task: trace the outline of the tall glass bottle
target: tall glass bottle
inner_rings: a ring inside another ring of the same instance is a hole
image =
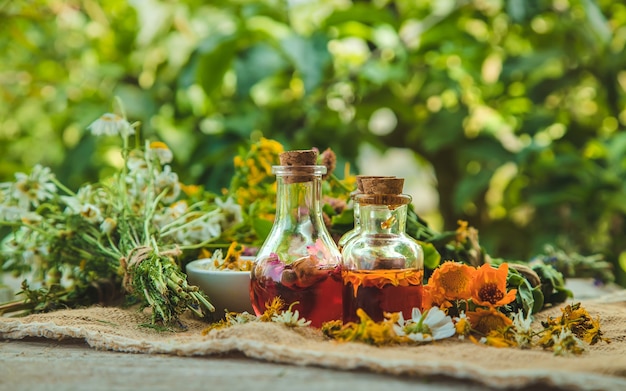
[[[288,151],[280,155],[281,165],[271,167],[277,178],[277,206],[275,220],[269,235],[259,250],[251,274],[250,296],[253,309],[257,315],[262,314],[274,298],[280,297],[287,306],[297,302],[293,308],[303,317],[311,321],[313,326],[320,327],[326,321],[342,319],[342,300],[341,257],[336,245],[324,224],[322,214],[321,179],[326,170],[326,166],[316,165],[317,152],[312,150],[306,151]]]
[[[357,309],[362,309],[375,321],[383,321],[385,312],[402,312],[405,319],[411,317],[413,307],[422,308],[423,272],[423,250],[417,242],[405,233],[408,207],[411,201],[411,196],[402,194],[403,178],[373,178],[363,180],[364,193],[355,195],[355,202],[359,203],[360,217],[360,233],[348,242],[343,250],[342,278],[344,283],[343,292],[343,322],[355,322],[359,320],[356,314]]]

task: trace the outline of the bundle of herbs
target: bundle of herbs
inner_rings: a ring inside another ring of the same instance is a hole
[[[138,140],[138,123],[130,124],[123,115],[106,113],[87,128],[97,137],[121,136],[123,164],[120,172],[95,184],[85,184],[75,192],[63,185],[48,168],[36,165],[29,174],[17,173],[14,181],[0,184],[0,221],[3,237],[0,249],[0,270],[22,279],[22,300],[0,305],[0,313],[38,312],[83,305],[119,303],[121,298],[152,309],[152,323],[175,324],[183,312],[189,310],[200,316],[215,310],[209,298],[196,287],[189,285],[181,267],[181,260],[216,241],[224,231],[241,222],[241,209],[231,199],[224,200],[195,186],[183,186],[169,164],[173,158],[172,153],[164,143],[156,141],[130,147],[131,139]]]

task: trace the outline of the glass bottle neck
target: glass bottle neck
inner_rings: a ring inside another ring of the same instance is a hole
[[[397,205],[392,207],[387,205],[367,204],[363,204],[359,206],[360,222],[360,229],[366,234],[404,234],[406,229],[406,222],[408,205]]]
[[[276,219],[286,219],[290,221],[296,222],[304,220],[322,219],[321,200],[321,176],[313,176],[307,181],[291,183],[286,177],[277,176],[277,206]]]

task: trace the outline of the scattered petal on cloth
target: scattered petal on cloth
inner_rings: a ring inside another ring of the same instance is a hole
[[[376,347],[358,343],[340,343],[326,339],[320,330],[308,327],[292,328],[276,323],[252,322],[212,331],[206,335],[201,335],[207,324],[189,317],[183,319],[187,330],[177,332],[159,331],[138,325],[150,322],[150,313],[129,309],[93,307],[85,309],[67,310],[18,318],[0,317],[0,339],[21,339],[27,337],[39,337],[55,339],[70,338],[84,339],[91,347],[124,352],[169,354],[187,356],[211,355],[238,351],[251,358],[298,365],[313,365],[341,370],[359,369],[399,376],[443,376],[466,380],[496,388],[516,388],[548,386],[574,390],[626,390],[626,295],[621,293],[621,297],[613,295],[603,302],[587,301],[582,303],[594,318],[599,316],[604,335],[612,341],[589,346],[581,356],[557,357],[551,352],[538,349],[527,350],[508,348],[494,348],[452,338],[417,346]],[[535,322],[561,315],[560,306],[539,313]]]

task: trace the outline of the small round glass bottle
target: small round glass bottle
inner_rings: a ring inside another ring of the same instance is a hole
[[[411,196],[402,194],[403,178],[389,178],[379,179],[363,179],[364,193],[355,195],[355,202],[359,203],[360,217],[360,233],[346,244],[342,254],[343,258],[342,274],[343,284],[343,322],[359,322],[356,312],[359,308],[375,321],[383,321],[385,312],[402,312],[405,319],[410,318],[414,307],[422,309],[423,273],[423,250],[417,242],[405,233],[408,207],[411,201]]]
[[[339,251],[342,252],[344,247],[347,242],[358,235],[360,231],[360,217],[359,204],[354,201],[356,195],[363,192],[362,180],[370,178],[393,178],[393,176],[375,176],[357,175],[356,178],[357,189],[350,195],[352,202],[354,227],[350,230],[343,234],[337,243]]]
[[[321,196],[321,177],[327,171],[324,165],[316,165],[317,151],[289,151],[281,154],[281,165],[271,167],[277,178],[277,205],[274,223],[268,236],[258,252],[251,273],[250,298],[256,315],[261,315],[274,298],[279,297],[284,301],[286,307],[295,303],[293,310],[298,310],[301,317],[311,321],[312,326],[319,327],[326,321],[342,319],[342,300],[341,257],[337,247],[323,222]]]

